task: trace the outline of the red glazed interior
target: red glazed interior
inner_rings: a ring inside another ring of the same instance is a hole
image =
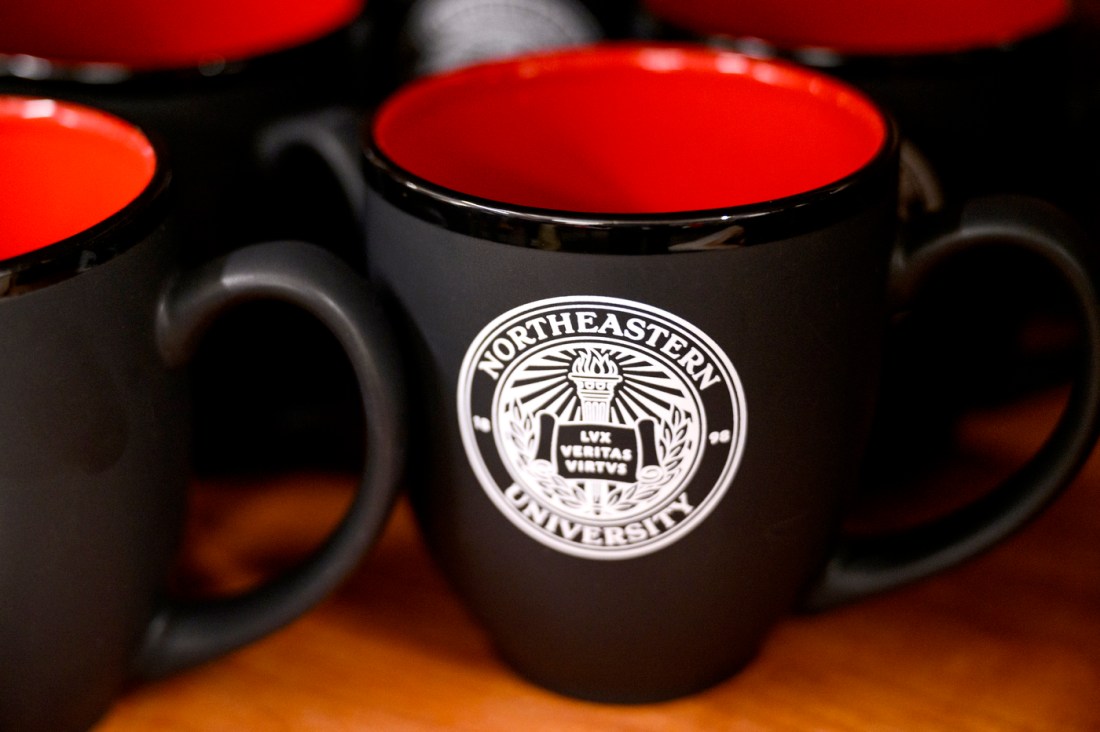
[[[115,63],[138,69],[186,68],[221,60],[239,60],[289,48],[314,40],[349,23],[362,10],[365,0],[100,0],[80,2],[69,0],[6,0],[0,4],[0,53],[32,55],[56,61]]]
[[[848,54],[915,54],[959,51],[998,46],[1046,31],[1066,20],[1070,11],[1068,0],[828,0],[644,0],[651,13],[687,30],[706,35],[718,34],[762,39],[782,48],[821,47]]]
[[[377,147],[398,166],[427,181],[466,194],[519,206],[593,213],[652,213],[701,210],[761,202],[805,192],[835,182],[865,165],[883,146],[887,125],[875,106],[849,87],[808,70],[703,48],[609,45],[476,66],[417,82],[392,96],[376,116],[373,130]]]
[[[157,159],[151,144],[137,128],[107,114],[76,105],[47,100],[0,96],[0,207],[0,260],[29,252],[81,232],[122,209],[143,191],[153,176]]]

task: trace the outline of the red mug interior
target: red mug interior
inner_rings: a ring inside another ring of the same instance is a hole
[[[782,49],[823,48],[849,55],[893,55],[943,53],[995,47],[1045,32],[1064,22],[1070,14],[1069,0],[829,0],[644,0],[645,6],[654,16],[697,34],[761,39]]]
[[[0,96],[0,198],[4,203],[4,213],[0,218],[0,260],[28,253],[84,231],[117,213],[138,197],[152,179],[156,164],[155,151],[143,133],[132,125],[98,110],[52,100]]]
[[[0,54],[23,54],[65,63],[112,63],[140,70],[186,68],[222,61],[237,61],[289,48],[317,39],[351,22],[363,9],[365,0],[97,0],[93,2],[73,2],[69,0],[8,0],[0,4]]]
[[[796,66],[752,59],[735,53],[699,47],[611,44],[483,64],[414,82],[391,97],[376,114],[372,130],[375,146],[398,167],[433,184],[467,195],[517,206],[590,213],[648,214],[706,210],[764,202],[806,192],[835,182],[862,168],[883,148],[888,126],[879,110],[860,93],[828,77]]]

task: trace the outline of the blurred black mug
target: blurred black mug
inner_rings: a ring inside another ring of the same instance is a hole
[[[1006,192],[1035,195],[1064,205],[1078,186],[1068,171],[1076,170],[1078,152],[1072,138],[1082,132],[1071,89],[1075,73],[1070,61],[1071,7],[1066,0],[844,0],[827,4],[805,0],[715,2],[711,0],[642,0],[655,35],[703,39],[756,56],[783,58],[837,76],[865,91],[897,119],[903,135],[928,157],[947,199]]]
[[[767,58],[782,58],[838,77],[862,89],[893,115],[914,152],[902,170],[903,207],[911,217],[957,206],[976,195],[1011,193],[1042,197],[1074,216],[1095,237],[1100,234],[1100,190],[1093,172],[1098,144],[1087,98],[1096,84],[1081,59],[1094,53],[1096,39],[1067,0],[846,0],[824,3],[801,0],[643,0],[650,35],[662,38],[691,38]],[[1061,285],[1058,272],[1033,253],[1006,250],[997,257],[961,258],[942,271],[922,295],[921,307],[900,316],[888,346],[888,383],[884,385],[872,480],[879,480],[902,461],[918,476],[950,453],[952,427],[963,410],[1005,402],[1070,380],[1080,347],[1074,305]]]
[[[346,201],[335,198],[360,180],[359,169],[331,165],[356,147],[359,120],[380,70],[372,67],[370,29],[361,0],[248,1],[182,0],[154,3],[125,0],[90,3],[38,0],[0,4],[0,92],[64,98],[110,111],[162,139],[172,160],[184,261],[196,263],[246,243],[280,238],[305,239],[330,249],[355,267],[361,259],[355,208],[362,195]],[[323,329],[294,310],[267,303],[246,307],[223,318],[204,342],[190,370],[203,388],[196,394],[196,457],[204,470],[257,469],[277,457],[287,462],[355,467],[363,427],[355,407],[355,379],[340,348]],[[266,395],[283,384],[286,398],[276,405]],[[290,353],[281,339],[289,332],[296,347]],[[332,151],[326,165],[317,156]]]
[[[309,609],[346,577],[379,534],[394,498],[404,442],[401,385],[387,329],[358,277],[330,252],[292,242],[256,244],[192,268],[181,266],[183,242],[173,211],[174,179],[161,150],[139,129],[103,111],[52,99],[0,95],[0,186],[5,206],[0,221],[0,330],[5,348],[0,370],[0,626],[0,729],[15,732],[69,732],[90,727],[128,681],[165,674],[227,652],[277,629]],[[361,393],[355,400],[371,426],[361,483],[346,514],[321,547],[297,567],[239,596],[202,600],[165,597],[165,587],[182,528],[189,475],[190,404],[184,367],[209,326],[237,305],[257,299],[279,301],[302,310],[329,329],[353,366]]]

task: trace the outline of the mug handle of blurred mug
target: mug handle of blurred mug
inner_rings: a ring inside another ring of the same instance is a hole
[[[264,131],[257,143],[257,155],[260,166],[270,173],[276,171],[287,154],[296,150],[308,151],[326,167],[341,194],[340,206],[349,218],[349,229],[355,232],[366,232],[366,217],[367,183],[364,175],[360,142],[363,114],[351,106],[335,106],[279,120]],[[351,242],[343,256],[361,270],[361,262],[352,261],[366,249],[361,241]]]
[[[907,531],[865,538],[844,538],[803,600],[806,610],[823,609],[896,587],[953,566],[993,546],[1043,511],[1077,475],[1100,436],[1100,271],[1095,260],[1095,246],[1076,223],[1046,202],[1019,196],[994,196],[969,201],[952,229],[925,238],[907,255],[896,257],[891,286],[902,302],[910,301],[932,272],[959,253],[983,247],[1017,247],[1039,255],[1051,263],[1068,286],[1079,314],[1084,344],[1081,366],[1064,410],[1050,435],[1027,463],[980,499],[950,514]]]
[[[899,148],[900,181],[899,190],[899,213],[902,221],[906,222],[940,212],[946,203],[942,184],[930,161],[917,145],[908,139],[902,138]]]
[[[251,642],[289,623],[320,601],[346,577],[378,537],[392,508],[403,461],[405,422],[402,384],[392,337],[364,282],[335,256],[315,246],[294,242],[275,242],[248,246],[175,278],[161,297],[157,319],[157,339],[163,358],[174,367],[187,362],[206,328],[226,310],[247,300],[274,299],[301,307],[325,324],[346,351],[358,381],[367,428],[363,474],[352,504],[327,541],[298,567],[240,595],[191,603],[165,602],[151,621],[133,671],[140,678],[156,677],[208,660]]]

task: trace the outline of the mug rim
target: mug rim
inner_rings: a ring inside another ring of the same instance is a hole
[[[277,74],[288,68],[298,69],[305,60],[336,53],[346,45],[351,45],[364,18],[361,13],[322,35],[295,45],[271,50],[240,58],[218,58],[206,63],[146,67],[119,62],[58,60],[29,54],[0,52],[0,81],[6,78],[32,83],[59,83],[97,88],[138,87],[161,91],[163,85],[181,82],[201,84],[209,84],[222,79],[273,73]]]
[[[713,250],[767,242],[808,231],[857,210],[868,197],[881,196],[882,179],[895,177],[900,137],[894,118],[867,95],[844,81],[829,76],[827,81],[860,98],[875,111],[883,124],[882,140],[874,154],[847,175],[815,188],[768,200],[714,208],[646,213],[584,212],[508,203],[467,193],[430,181],[404,168],[382,150],[374,130],[381,105],[363,126],[363,149],[368,183],[379,196],[407,213],[450,230],[502,243],[549,250],[612,253],[657,253]],[[737,55],[753,63],[779,66],[803,76],[822,77],[821,72],[780,60],[755,58],[731,50],[691,43],[625,41],[611,42],[525,54],[517,57],[480,63],[438,76],[449,77],[483,67],[498,67],[588,53],[634,53],[647,50],[676,51],[714,56]],[[640,245],[624,249],[621,243],[601,242],[598,232],[631,232]],[[890,193],[896,196],[897,182],[891,184]]]
[[[649,2],[643,3],[647,20],[659,36],[683,40],[696,39],[758,57],[786,59],[815,68],[885,65],[889,67],[932,66],[987,62],[1011,53],[1019,52],[1045,43],[1060,36],[1075,20],[1073,4],[1064,0],[1060,4],[1061,12],[1056,14],[1052,11],[1039,22],[1022,29],[1010,38],[976,40],[965,45],[957,43],[919,47],[915,45],[897,49],[847,49],[831,43],[784,42],[747,32],[734,32],[727,30],[703,30],[667,17],[651,9]]]
[[[141,127],[117,115],[89,105],[42,96],[2,93],[0,101],[13,100],[20,102],[50,102],[59,109],[108,120],[112,125],[119,124],[139,134],[151,148],[154,165],[150,178],[138,193],[119,209],[80,231],[55,241],[0,261],[0,299],[20,295],[64,281],[97,267],[124,253],[146,238],[165,219],[168,194],[172,177],[164,144]]]

